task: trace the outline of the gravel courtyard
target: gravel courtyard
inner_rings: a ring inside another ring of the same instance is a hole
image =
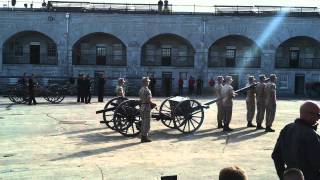
[[[250,180],[276,180],[277,178],[271,157],[271,153],[281,128],[286,124],[293,121],[298,115],[302,100],[279,100],[275,123],[274,122],[275,133],[266,133],[262,131],[257,131],[253,128],[246,128],[246,111],[245,100],[241,99],[235,100],[231,127],[236,129],[229,134],[216,129],[216,113],[217,109],[215,104],[211,105],[210,109],[206,110],[204,123],[196,133],[188,135],[183,135],[179,131],[167,128],[160,122],[152,120],[151,129],[151,138],[154,142],[141,144],[139,138],[127,138],[109,129],[103,124],[98,123],[102,118],[101,114],[96,115],[94,111],[102,109],[111,96],[105,99],[105,103],[96,103],[97,99],[93,97],[92,104],[83,104],[75,103],[75,97],[68,97],[60,104],[49,104],[38,98],[39,103],[37,106],[17,105],[13,104],[6,98],[0,97],[0,179],[86,179],[125,180],[129,179],[140,180],[159,180],[161,176],[170,175],[178,175],[178,180],[217,180],[220,169],[227,166],[238,165],[242,167],[247,171]],[[156,102],[159,106],[165,98],[156,98]],[[209,98],[196,98],[203,103],[209,101]]]

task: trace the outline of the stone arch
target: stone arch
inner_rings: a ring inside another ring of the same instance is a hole
[[[239,35],[227,35],[217,40],[209,47],[208,52],[208,67],[227,67],[248,68],[246,67],[253,68],[260,68],[261,60],[261,55],[262,53],[260,47],[256,43],[256,42],[245,36]]]
[[[294,36],[284,41],[277,47],[275,55],[275,67],[278,68],[320,68],[320,42],[317,40],[311,37],[307,36]]]
[[[123,41],[117,37],[111,34],[102,32],[93,32],[95,33],[90,33],[78,39],[72,46],[73,62],[74,65],[97,65],[118,66],[126,66],[127,62],[126,53],[127,48]],[[95,61],[91,60],[95,58]]]
[[[164,34],[159,34],[152,37],[143,44],[141,48],[141,65],[146,66],[167,66],[188,67],[194,67],[194,60],[195,50],[190,41],[179,35],[170,33],[162,33]]]
[[[58,63],[58,57],[57,44],[52,38],[45,34],[41,32],[32,30],[24,30],[26,31],[21,31],[14,34],[5,40],[2,46],[3,52],[3,64],[36,64],[57,65]]]

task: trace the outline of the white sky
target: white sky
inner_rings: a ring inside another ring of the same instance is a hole
[[[285,6],[299,6],[316,7],[320,7],[320,0],[169,0],[169,4],[178,5],[210,5],[208,6],[217,5],[264,5]],[[135,4],[133,3],[151,4],[155,4],[159,1],[157,0],[91,0],[93,1],[87,0],[82,0],[84,2],[88,2],[117,3],[130,3]],[[15,0],[17,1],[17,5],[15,6],[21,7],[24,3],[28,3],[29,5],[32,1],[35,7],[36,6],[41,3],[44,1],[40,0]],[[0,7],[3,7],[3,4],[9,4],[11,7],[11,0],[0,0]],[[79,2],[80,0],[65,0],[68,1],[77,1]]]

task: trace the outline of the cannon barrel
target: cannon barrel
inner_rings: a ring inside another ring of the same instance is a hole
[[[113,111],[117,108],[115,107],[111,107],[113,108],[109,108],[101,110],[96,111],[96,114],[104,113],[105,112]]]
[[[258,83],[256,83],[252,84],[252,85],[241,88],[235,91],[235,93],[239,93],[244,91],[248,91],[247,90],[256,86],[257,86]],[[222,100],[224,98],[222,97],[218,98],[217,98],[204,104],[206,106],[208,106],[212,104]],[[267,81],[271,80],[269,79],[269,78],[265,80]]]

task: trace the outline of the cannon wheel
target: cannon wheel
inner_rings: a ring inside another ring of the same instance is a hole
[[[62,89],[57,85],[52,85],[54,86],[49,86],[47,90],[48,91],[46,95],[44,96],[43,96],[45,100],[48,100],[46,101],[56,104],[54,103],[59,103],[65,98],[65,94],[64,96]]]
[[[190,99],[192,100],[186,100],[179,103],[176,107],[173,112],[174,118],[174,123],[177,129],[183,133],[192,133],[199,129],[203,122],[204,118],[204,110],[200,103],[198,101],[194,100]]]
[[[173,129],[175,129],[174,118],[172,116],[172,112],[169,101],[171,97],[169,98],[168,98],[164,101],[162,103],[160,107],[159,113],[161,120],[162,123],[167,127]]]
[[[9,92],[8,97],[10,100],[11,101],[18,104],[26,103],[28,100],[28,95],[27,91],[23,86],[18,84],[19,85],[16,85],[10,88]]]
[[[141,123],[140,106],[140,101],[136,100],[129,100],[122,102],[116,109],[113,117],[115,130],[124,136],[131,137],[137,136],[140,132],[141,127]]]
[[[114,109],[106,112],[103,112],[103,120],[104,122],[107,126],[108,127],[113,130],[115,130],[114,126],[113,115],[115,110],[120,103],[126,100],[128,100],[127,98],[123,97],[118,97],[114,98],[107,102],[104,108],[105,109],[110,109],[110,108]]]

